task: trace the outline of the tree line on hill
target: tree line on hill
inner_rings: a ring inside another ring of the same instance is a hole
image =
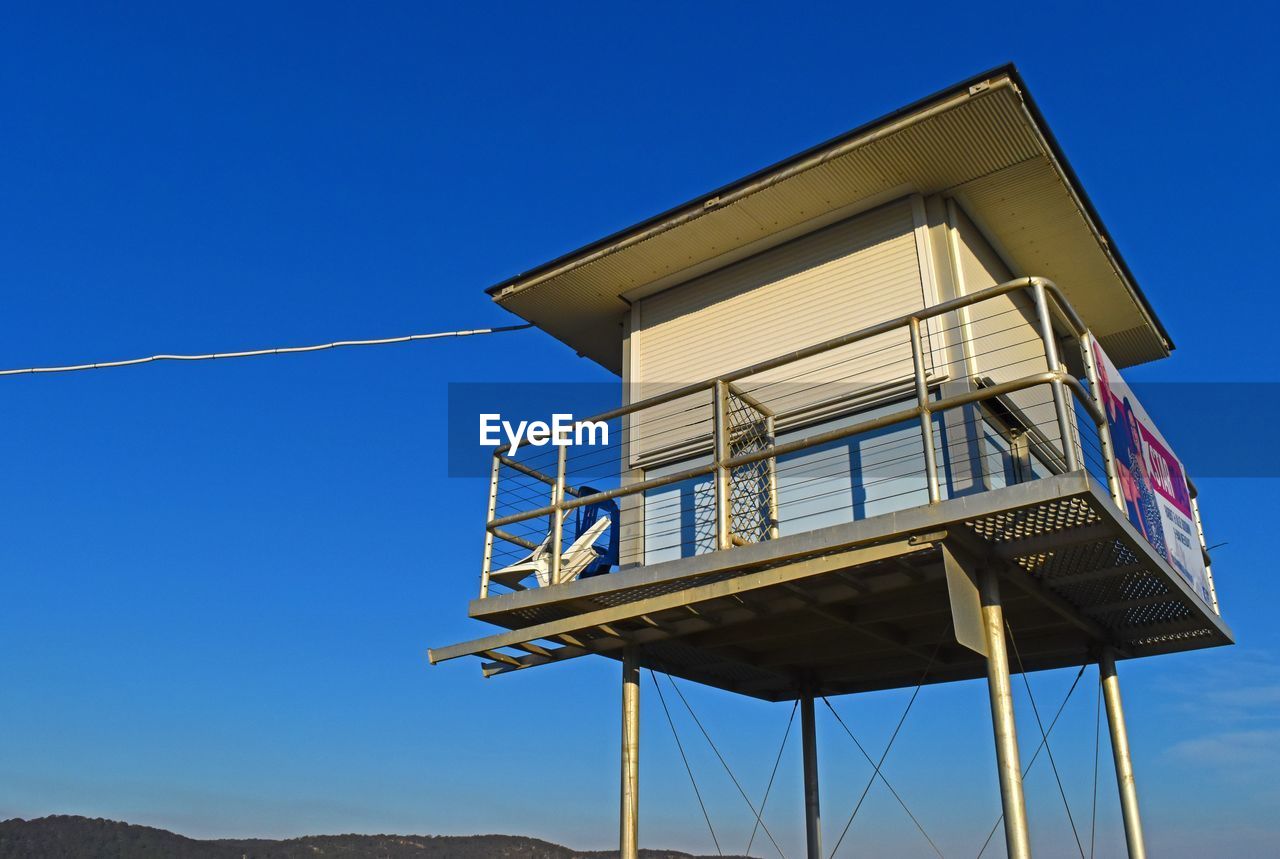
[[[340,859],[608,859],[619,856],[617,851],[582,852],[531,837],[500,835],[448,836],[349,835],[310,836],[281,840],[257,839],[192,839],[166,830],[101,819],[60,815],[27,820],[17,818],[0,822],[0,859],[295,859],[329,857]],[[711,859],[681,852],[641,849],[642,859]],[[747,859],[747,857],[718,857],[718,859]]]

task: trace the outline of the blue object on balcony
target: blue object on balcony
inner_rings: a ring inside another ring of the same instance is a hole
[[[607,573],[619,563],[619,534],[620,510],[616,500],[609,499],[578,508],[575,525],[575,538],[582,534],[596,522],[602,514],[607,515],[610,521],[607,540],[607,546],[599,557],[588,565],[578,578],[587,578]],[[587,486],[582,486],[579,490],[582,495],[596,494],[600,490]]]

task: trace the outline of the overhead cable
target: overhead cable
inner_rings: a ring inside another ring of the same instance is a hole
[[[410,335],[388,338],[361,340],[344,340],[315,345],[271,348],[223,353],[189,354],[159,354],[141,358],[69,365],[0,370],[0,376],[68,372],[129,366],[162,361],[196,361],[313,352],[345,347],[385,345],[425,340],[493,334],[528,329],[532,324],[521,324],[509,326]]]

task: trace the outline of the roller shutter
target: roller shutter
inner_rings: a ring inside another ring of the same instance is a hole
[[[734,370],[922,308],[925,303],[910,200],[903,200],[844,221],[639,301],[632,313],[631,397],[633,401]],[[791,364],[741,383],[781,415],[802,415],[861,390],[911,378],[910,338],[904,329]],[[673,458],[710,432],[708,396],[694,401],[678,401],[636,416],[632,438],[638,464]]]

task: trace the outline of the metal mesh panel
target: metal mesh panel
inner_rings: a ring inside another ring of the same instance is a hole
[[[715,572],[699,576],[615,590],[581,598],[571,602],[515,609],[489,619],[510,628],[520,628],[538,623],[562,619],[594,610],[628,604],[713,583],[746,575],[764,567],[749,569],[739,569]]]
[[[1100,520],[1098,513],[1091,508],[1085,498],[1063,498],[1049,503],[998,514],[964,523],[985,539],[997,543],[1010,542],[1094,523]]]
[[[729,491],[730,507],[729,516],[730,534],[746,543],[761,542],[769,538],[773,522],[770,460],[761,460],[734,468],[729,470]],[[729,454],[731,458],[764,450],[770,447],[773,441],[769,419],[731,388],[728,393],[726,408]]]
[[[1088,499],[1076,496],[966,522],[967,526],[989,542],[1006,546],[1012,562],[1115,636],[1117,642],[1133,647],[1162,646],[1213,634],[1182,593],[1168,582],[1167,577],[1149,558],[1134,551],[1115,531],[1086,528],[1104,520]],[[1045,536],[1061,534],[1062,544],[1046,548]],[[1026,541],[1028,552],[1017,553],[1018,543]]]
[[[601,607],[609,607],[626,604],[689,589],[695,587],[745,575],[756,570],[730,570],[689,578],[681,579],[622,590],[606,592],[589,599]]]

